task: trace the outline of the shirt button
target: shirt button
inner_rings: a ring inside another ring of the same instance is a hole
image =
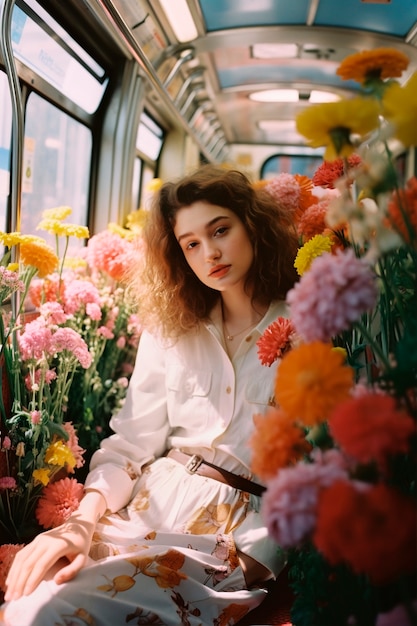
[[[231,392],[231,387],[229,386],[227,386],[226,391],[227,394],[230,394]]]

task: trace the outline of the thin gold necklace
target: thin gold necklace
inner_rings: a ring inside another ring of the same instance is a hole
[[[255,322],[251,324],[247,327],[237,332],[232,335],[229,332],[226,325],[225,321],[223,319],[223,325],[226,332],[225,334],[225,338],[229,341],[233,341],[235,337],[250,329],[254,327],[259,322]]]

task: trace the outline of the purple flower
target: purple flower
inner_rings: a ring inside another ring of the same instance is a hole
[[[299,283],[288,293],[287,300],[291,310],[291,318],[298,334],[309,342],[318,340],[326,342],[340,332],[349,328],[352,323],[358,320],[363,313],[372,309],[376,303],[377,293],[376,277],[367,263],[362,259],[357,258],[351,248],[345,251],[338,250],[335,254],[326,253],[314,259],[309,270],[302,277]]]

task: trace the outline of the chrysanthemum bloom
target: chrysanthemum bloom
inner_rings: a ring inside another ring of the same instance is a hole
[[[359,320],[362,314],[371,310],[375,306],[378,293],[376,281],[376,277],[365,260],[356,257],[352,248],[344,251],[337,250],[335,254],[324,254],[313,261],[308,272],[303,275],[300,281],[288,293],[287,300],[291,310],[291,317],[297,333],[307,341],[328,341],[339,333],[349,328],[351,324]]]
[[[355,150],[355,146],[352,142],[352,136],[359,136],[361,141],[373,130],[379,126],[379,104],[374,100],[357,97],[350,99],[314,105],[307,108],[297,115],[296,120],[297,131],[306,138],[311,147],[325,147],[324,160],[331,161],[339,157],[349,157]]]
[[[400,77],[409,64],[409,57],[397,49],[382,47],[363,51],[350,55],[344,59],[336,70],[336,74],[346,81],[351,79],[363,84],[376,79],[382,80],[390,78]]]
[[[298,207],[301,194],[301,188],[296,178],[292,174],[286,173],[281,173],[268,180],[267,184],[264,189],[274,198],[276,202],[290,213],[294,214]]]
[[[328,206],[330,199],[328,198],[324,198],[317,203],[309,206],[297,222],[297,233],[301,241],[305,243],[317,235],[327,235],[329,230],[326,223],[326,217]]]
[[[67,477],[58,481],[51,483],[43,489],[42,496],[39,498],[35,514],[37,520],[42,527],[46,529],[54,528],[63,524],[78,507],[83,494],[83,485],[73,478]]]
[[[293,467],[281,469],[267,484],[267,490],[262,498],[261,513],[271,537],[284,549],[299,546],[305,540],[309,539],[315,527],[318,497],[320,489],[330,486],[335,480],[348,479],[348,473],[339,453],[335,450],[324,453],[318,450],[314,463],[299,462]]]
[[[41,243],[33,241],[29,242],[25,242],[20,245],[20,260],[25,265],[29,265],[37,269],[39,277],[43,277],[53,272],[58,268],[59,260],[52,248],[45,243]]]
[[[316,528],[313,540],[317,548],[331,564],[347,563],[355,573],[368,575],[373,583],[377,585],[389,584],[401,576],[413,572],[416,566],[417,534],[417,510],[413,500],[383,483],[360,490],[354,484],[344,481],[336,481],[328,488],[323,490],[319,497]]]
[[[407,181],[405,188],[393,193],[392,197],[388,205],[388,221],[402,236],[407,243],[417,238],[417,180],[415,176]]]
[[[281,411],[272,408],[264,415],[254,415],[255,430],[249,442],[252,452],[251,468],[256,475],[265,480],[272,478],[279,469],[295,463],[311,450],[311,445],[306,441],[304,432]]]
[[[332,248],[332,239],[329,235],[317,234],[310,239],[298,250],[294,264],[298,274],[302,276],[309,270],[312,262],[315,258],[320,256],[325,253],[331,252]]]
[[[277,374],[275,386],[275,395],[277,403],[286,414],[292,419],[308,426],[313,426],[326,420],[336,405],[348,397],[353,383],[353,370],[345,364],[343,356],[338,352],[334,351],[332,345],[317,341],[307,344],[302,344],[288,352],[281,361]]]
[[[313,184],[325,188],[334,189],[335,187],[334,183],[342,177],[347,175],[350,170],[360,165],[361,159],[358,155],[352,154],[345,160],[338,158],[332,161],[325,161],[318,167],[313,176],[312,179]]]
[[[387,88],[384,94],[383,101],[383,112],[384,116],[394,127],[394,134],[396,138],[400,140],[405,147],[417,145],[417,131],[415,122],[417,113],[417,72],[415,72],[406,83],[404,87],[394,83]]]
[[[24,546],[24,544],[4,544],[0,546],[0,588],[4,593],[6,590],[5,584],[7,577],[8,573],[17,552],[21,550]]]
[[[263,334],[257,341],[259,359],[262,365],[271,366],[277,359],[282,357],[291,347],[291,339],[294,334],[294,328],[291,320],[283,317],[279,317],[267,327]]]
[[[409,452],[411,436],[416,433],[416,427],[413,419],[403,411],[397,409],[395,400],[391,396],[367,392],[368,394],[346,400],[335,408],[329,419],[330,432],[344,452],[354,458],[360,463],[377,462],[381,469],[386,470],[389,457],[401,453],[405,454]]]

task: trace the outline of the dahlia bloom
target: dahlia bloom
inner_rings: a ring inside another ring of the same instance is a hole
[[[294,334],[294,328],[291,320],[283,317],[279,317],[267,327],[263,334],[257,341],[258,351],[258,356],[262,365],[271,366],[275,361],[283,356],[291,347],[291,340]]]
[[[291,421],[281,411],[271,408],[266,415],[254,415],[255,430],[249,442],[252,452],[251,468],[256,475],[266,480],[274,476],[279,469],[295,463],[305,454],[310,451],[311,445],[306,441],[304,433],[298,426]]]
[[[283,357],[278,370],[275,386],[275,396],[279,407],[292,419],[308,426],[313,426],[326,420],[336,405],[341,401],[347,398],[353,383],[353,370],[345,364],[345,359],[339,351],[335,351],[331,345],[317,341],[306,344],[302,344],[294,348]]]
[[[324,453],[317,449],[311,454],[315,462],[311,463],[300,462],[293,467],[281,469],[267,484],[267,490],[262,498],[261,513],[270,534],[281,548],[289,548],[298,546],[312,535],[316,521],[316,512],[319,492],[322,488],[330,486],[334,481],[348,479],[348,474],[343,457],[335,449]]]
[[[328,206],[330,199],[328,198],[324,198],[317,203],[316,203],[309,206],[297,222],[297,233],[303,242],[306,242],[311,239],[316,235],[319,235],[323,233],[327,230],[326,217]]]
[[[20,259],[23,264],[27,266],[29,265],[37,269],[39,277],[43,277],[53,272],[58,268],[59,260],[53,249],[45,243],[42,243],[38,241],[26,241],[21,243],[20,248]]]
[[[36,508],[35,515],[38,522],[44,529],[54,528],[63,524],[78,507],[84,491],[83,485],[75,479],[67,477],[58,481],[51,483],[44,488]]]
[[[317,514],[317,524],[313,539],[317,548],[331,564],[346,563],[358,574],[366,574],[374,584],[381,585],[388,584],[402,575],[413,572],[415,568],[417,512],[413,500],[385,484],[369,485],[363,489],[346,481],[337,481],[320,493]]]
[[[325,160],[317,169],[312,177],[312,181],[315,186],[319,186],[324,188],[335,189],[335,182],[348,174],[349,170],[358,166],[361,162],[361,158],[357,154],[352,154],[345,160],[338,158],[330,162]]]
[[[376,461],[380,468],[386,470],[390,456],[401,453],[408,454],[410,447],[410,438],[416,431],[414,420],[403,411],[397,409],[395,400],[391,396],[367,392],[369,393],[348,399],[336,406],[329,419],[330,432],[344,452],[354,458],[360,463],[367,463]]]
[[[375,276],[366,261],[356,257],[352,248],[344,251],[337,250],[335,254],[326,254],[314,259],[309,270],[287,295],[287,301],[291,309],[291,316],[297,333],[307,341],[328,341],[337,334],[349,328],[351,324],[359,320],[362,314],[371,310],[376,304],[378,293]]]

